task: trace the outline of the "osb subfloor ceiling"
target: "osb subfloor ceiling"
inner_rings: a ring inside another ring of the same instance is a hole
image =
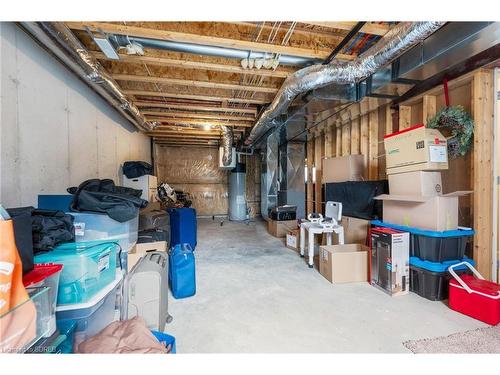
[[[309,64],[323,62],[356,24],[356,22],[269,22],[67,22],[68,26],[101,63],[138,107],[146,119],[160,123],[150,134],[158,144],[190,144],[202,146],[218,145],[220,135],[219,125],[232,126],[236,140],[241,139],[253,125],[260,111],[271,102],[286,77],[304,66],[284,64],[280,56],[300,57]],[[106,35],[112,39],[117,35],[121,41],[120,46],[124,46],[136,38],[143,38],[241,50],[247,52],[266,52],[266,61],[250,60],[181,52],[161,48],[143,48],[143,54],[128,54],[126,48],[119,48],[119,60],[108,59],[93,40],[92,35]],[[381,22],[367,22],[336,56],[337,60],[351,60],[371,46],[392,27],[393,23]],[[256,64],[264,64],[257,70]]]

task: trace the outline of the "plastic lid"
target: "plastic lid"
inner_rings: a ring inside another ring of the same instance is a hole
[[[500,295],[500,285],[489,281],[485,280],[478,279],[473,276],[469,275],[461,275],[460,278],[474,291],[488,295],[496,297]],[[461,287],[461,285],[454,279],[450,280],[450,285]]]
[[[471,236],[475,234],[474,230],[468,229],[462,229],[443,231],[436,231],[426,230],[418,228],[405,226],[389,223],[383,222],[379,220],[375,220],[371,221],[372,226],[373,225],[391,228],[409,232],[415,235],[419,235],[428,237],[445,238],[450,237]]]
[[[61,271],[64,265],[56,264],[35,264],[33,270],[23,276],[23,283],[26,288],[30,286],[38,283],[55,274],[56,273]]]
[[[467,258],[460,260],[455,260],[445,261],[440,263],[438,262],[434,262],[425,260],[425,261],[417,257],[410,257],[409,264],[410,262],[410,266],[416,267],[427,270],[433,272],[447,272],[448,268],[453,265],[463,262],[467,262],[473,266],[475,266],[475,262],[471,259]],[[465,265],[454,268],[456,270],[463,270],[468,269],[466,265]]]
[[[374,231],[383,233],[392,234],[397,234],[404,233],[404,231],[398,230],[393,228],[385,227],[375,227],[371,229],[372,233]]]
[[[64,243],[58,246],[51,251],[46,253],[39,254],[35,256],[35,262],[40,263],[44,263],[59,262],[61,258],[80,256],[81,257],[86,257],[95,255],[112,248],[117,247],[116,251],[118,252],[119,246],[118,242],[110,240],[94,240],[96,241],[80,242],[72,242]]]

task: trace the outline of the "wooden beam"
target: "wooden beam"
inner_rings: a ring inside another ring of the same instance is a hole
[[[211,63],[188,60],[183,60],[150,56],[129,55],[123,54],[119,54],[119,62],[141,64],[155,65],[165,67],[170,67],[186,69],[209,70],[237,74],[245,74],[262,76],[267,77],[286,78],[294,71],[288,71],[280,69],[275,70],[261,69],[244,69],[239,64],[235,65]],[[102,60],[117,61],[113,59],[109,59],[103,52],[93,52],[92,54],[98,59]]]
[[[423,98],[423,122],[426,126],[428,121],[428,120],[434,117],[436,114],[437,109],[436,108],[436,96],[430,95],[424,95]]]
[[[174,104],[161,102],[141,101],[137,101],[133,103],[138,107],[143,108],[163,108],[185,110],[212,112],[237,113],[247,113],[252,114],[255,116],[257,112],[256,108],[229,107],[221,107],[209,106],[195,105],[183,103]]]
[[[263,104],[269,103],[273,99],[267,100],[257,99],[239,98],[215,96],[203,95],[185,94],[162,92],[155,91],[137,90],[124,90],[124,93],[128,95],[146,96],[157,97],[172,98],[185,99],[205,101],[210,101],[221,102],[225,100],[231,102],[240,103]]]
[[[399,130],[403,130],[408,128],[412,126],[411,119],[412,115],[411,114],[411,106],[406,106],[400,105],[399,108]]]
[[[140,111],[144,115],[148,115],[161,117],[162,116],[172,118],[190,118],[211,119],[224,120],[226,119],[236,121],[254,121],[256,117],[252,116],[240,116],[224,114],[212,114],[189,112],[185,112],[163,111]]]
[[[350,155],[351,153],[351,131],[350,124],[347,124],[342,126],[342,156]]]
[[[164,30],[153,29],[144,27],[128,26],[103,22],[66,22],[69,29],[86,31],[86,27],[94,31],[101,30],[106,33],[148,38],[154,39],[188,43],[238,49],[287,55],[295,56],[314,59],[325,59],[330,54],[331,50],[321,49],[314,49],[277,45],[266,43],[226,38]]]
[[[183,120],[177,119],[165,120],[161,118],[148,119],[151,121],[156,121],[162,124],[169,124],[176,125],[174,124],[197,125],[223,126],[222,125],[233,127],[253,127],[254,123],[245,123],[239,122],[235,123],[231,122],[227,122],[221,121],[223,122],[196,120],[189,119]]]
[[[203,122],[209,124],[213,122],[217,124],[223,124],[227,123],[233,126],[238,126],[253,125],[255,121],[251,119],[246,119],[246,121],[237,120],[229,119],[230,118],[216,120],[199,118],[193,117],[179,117],[165,116],[146,116],[148,121],[167,122],[176,122],[183,123],[186,121],[198,121]]]
[[[312,22],[308,21],[303,23],[324,27],[337,29],[346,30],[350,31],[356,24],[356,22],[318,22],[314,21]],[[388,25],[384,25],[373,23],[367,23],[361,28],[360,32],[374,35],[378,35],[383,36],[388,32],[390,28]]]
[[[174,141],[167,142],[159,141],[155,141],[155,144],[161,147],[184,147],[188,146],[207,148],[217,148],[219,144],[212,144],[206,143],[208,144],[179,143]]]
[[[493,149],[493,114],[494,104],[493,79],[491,71],[481,70],[474,74],[472,89],[472,107],[474,126],[473,169],[474,182],[473,205],[473,225],[476,233],[473,240],[474,246],[474,259],[477,264],[477,269],[486,279],[491,280],[492,274],[493,212],[491,203],[493,199],[493,167],[492,163]]]
[[[374,180],[378,179],[378,142],[379,120],[379,116],[378,109],[371,111],[369,117],[369,149],[368,156],[369,154],[368,163],[368,177],[370,180]]]
[[[229,90],[241,90],[275,94],[278,90],[278,88],[272,87],[243,85],[236,83],[229,83],[206,81],[180,79],[164,77],[148,76],[125,74],[113,74],[112,77],[118,81],[141,82],[145,82],[161,84],[166,84],[176,86],[198,87],[205,88]]]

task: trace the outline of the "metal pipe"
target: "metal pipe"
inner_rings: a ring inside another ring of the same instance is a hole
[[[246,140],[244,145],[252,145],[260,136],[277,124],[276,118],[285,111],[297,95],[332,84],[341,84],[356,83],[372,74],[389,63],[404,52],[429,36],[443,26],[445,22],[402,22],[390,30],[379,42],[353,61],[346,63],[334,61],[327,65],[315,65],[304,68],[289,76],[285,81],[271,104],[259,117]]]
[[[147,121],[140,111],[124,93],[116,82],[63,22],[22,22],[21,27],[76,74],[95,91],[109,103],[128,120],[140,130],[145,131],[149,131],[153,129],[155,124]]]
[[[147,48],[157,49],[202,55],[215,56],[229,58],[240,59],[251,58],[255,59],[260,58],[271,58],[275,55],[271,53],[249,51],[231,48],[193,44],[191,43],[177,42],[138,37],[126,36],[114,34],[110,37],[114,37],[117,43],[122,46],[132,42],[138,43]],[[279,62],[282,65],[286,65],[305,66],[321,62],[321,60],[289,55],[280,55]]]

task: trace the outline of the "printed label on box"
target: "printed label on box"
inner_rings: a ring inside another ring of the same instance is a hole
[[[327,250],[322,250],[321,253],[321,257],[322,261],[328,261],[329,255]]]
[[[440,146],[430,145],[429,148],[429,157],[431,162],[447,162],[447,150],[446,146]]]
[[[109,268],[110,266],[110,255],[108,254],[106,254],[99,259],[98,264],[98,272],[101,272]]]
[[[286,238],[286,242],[287,246],[294,247],[294,248],[297,247],[297,237],[294,235],[287,234]]]
[[[85,230],[85,222],[75,222],[74,224],[75,236],[84,236]]]

